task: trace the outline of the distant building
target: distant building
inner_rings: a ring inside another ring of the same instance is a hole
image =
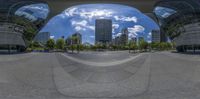
[[[112,20],[108,19],[97,19],[95,22],[95,43],[98,44],[96,43],[101,43],[106,44],[111,42],[112,40]]]
[[[127,28],[123,28],[125,29],[122,29],[121,33],[122,31],[122,35],[120,37],[120,41],[121,45],[126,45],[128,42],[128,35],[129,33]]]
[[[116,45],[120,45],[125,46],[128,42],[128,33],[129,33],[127,28],[124,28],[123,30],[122,28],[121,35],[119,35],[119,36],[114,38],[113,40],[113,44]]]
[[[160,31],[161,30],[152,30],[152,42],[161,42]]]
[[[38,42],[42,44],[46,44],[46,43],[50,38],[50,33],[48,32],[41,32],[37,34],[34,40],[34,41]]]
[[[112,42],[112,44],[116,45],[120,45],[120,37],[118,36],[119,37],[115,37]]]
[[[79,33],[74,33],[74,34],[67,38],[66,41],[67,45],[78,44],[82,44],[82,35]],[[78,38],[75,40],[71,39],[74,37]]]

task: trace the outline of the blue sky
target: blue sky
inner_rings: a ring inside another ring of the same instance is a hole
[[[50,20],[49,21],[40,32],[49,32],[51,33],[51,37],[55,39],[61,38],[63,35],[66,38],[76,32],[78,32],[82,34],[82,39],[83,43],[87,42],[93,44],[94,44],[95,40],[95,36],[94,38],[95,32],[95,20],[98,19],[111,19],[113,23],[113,38],[117,37],[115,36],[120,36],[122,27],[123,28],[128,28],[129,32],[129,38],[138,37],[144,37],[146,41],[151,42],[151,31],[154,29],[159,29],[159,28],[155,22],[135,8],[123,5],[113,4],[87,4],[83,5],[79,5],[68,8],[63,11],[58,15],[57,15]],[[47,6],[39,4],[37,5],[33,5],[25,7],[18,11],[21,11],[25,9],[31,9],[31,11],[33,11],[37,13],[33,15],[36,16],[44,18],[47,16],[41,13],[47,13],[48,6]],[[40,9],[36,11],[35,9]]]

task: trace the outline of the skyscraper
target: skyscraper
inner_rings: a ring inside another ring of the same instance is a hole
[[[95,22],[95,42],[96,44],[99,43],[107,44],[111,42],[112,40],[112,20],[108,19],[97,19]]]
[[[129,33],[127,28],[123,28],[121,32],[122,32],[121,39],[121,45],[126,45],[128,42],[128,33]]]

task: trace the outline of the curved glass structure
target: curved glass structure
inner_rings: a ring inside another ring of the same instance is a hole
[[[200,43],[199,38],[200,40],[200,27],[199,29],[200,10],[199,5],[200,7],[200,2],[197,0],[160,0],[162,1],[158,2],[155,6],[154,12],[157,17],[160,26],[165,36],[169,36],[171,40],[175,42],[177,46],[177,50],[180,51],[185,51],[192,46],[194,48],[199,48]]]
[[[9,49],[9,51],[24,51],[29,44],[33,39],[37,33],[42,27],[44,25],[45,21],[48,16],[49,12],[49,9],[48,4],[42,1],[37,0],[29,1],[20,0],[12,1],[14,0],[10,1],[5,1],[2,6],[2,3],[0,6],[0,26],[1,24],[0,33],[0,49]]]

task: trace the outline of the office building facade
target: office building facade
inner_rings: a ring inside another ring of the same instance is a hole
[[[127,28],[123,28],[121,31],[121,35],[118,36],[113,39],[113,44],[115,45],[119,45],[124,46],[128,44],[128,39],[129,39],[128,35],[129,33]]]
[[[97,19],[95,22],[95,43],[97,44],[98,43],[107,44],[112,42],[112,20],[108,19]]]
[[[123,28],[121,32],[122,32],[121,39],[122,40],[120,40],[122,45],[126,45],[128,42],[128,36],[129,32],[127,28]]]

